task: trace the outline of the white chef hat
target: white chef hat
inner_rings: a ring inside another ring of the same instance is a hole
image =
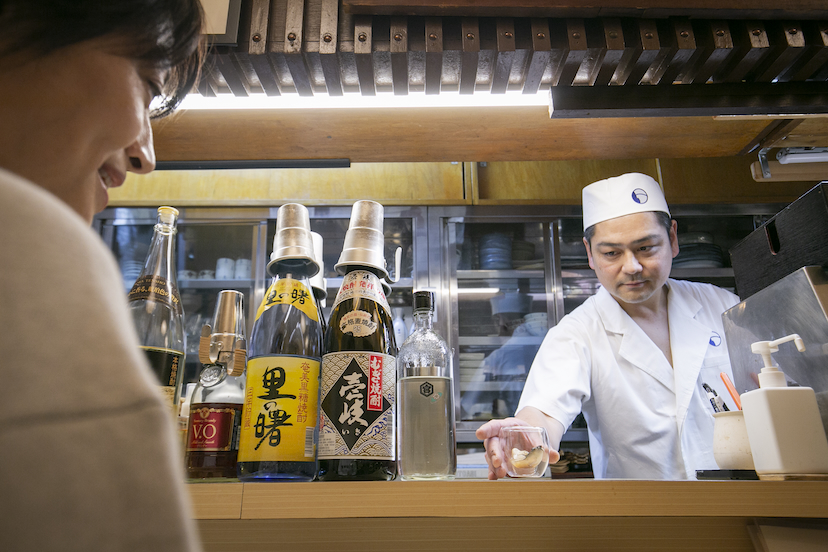
[[[664,195],[658,183],[650,176],[639,173],[628,173],[618,176],[598,181],[585,187],[582,192],[583,218],[584,229],[600,222],[622,216],[641,212],[658,211],[670,214]]]

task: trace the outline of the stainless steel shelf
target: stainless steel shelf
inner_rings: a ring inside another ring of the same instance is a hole
[[[188,279],[188,280],[178,280],[178,287],[182,289],[214,289],[221,288],[226,289],[247,288],[251,288],[255,285],[255,281],[251,279],[228,279],[224,280],[210,279]]]
[[[545,336],[518,337],[498,336],[481,336],[479,337],[459,337],[459,346],[484,346],[491,345],[500,346],[504,345],[508,342],[511,345],[540,345]]]
[[[524,381],[497,381],[465,382],[461,381],[459,385],[461,392],[468,391],[490,392],[513,391],[522,391],[525,383]]]
[[[509,269],[511,270],[457,270],[457,280],[475,280],[498,279],[521,279],[544,278],[544,271],[535,269],[531,270]]]
[[[676,279],[703,278],[734,278],[734,273],[732,268],[677,268],[672,270],[670,276]],[[573,269],[563,268],[562,273],[562,279],[587,278],[596,278],[594,271],[591,269]]]

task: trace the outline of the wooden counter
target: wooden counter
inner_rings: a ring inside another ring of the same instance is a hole
[[[206,552],[282,550],[386,552],[416,550],[446,551],[575,550],[691,550],[754,551],[747,528],[757,518],[828,518],[828,482],[714,481],[678,481],[510,480],[498,481],[466,480],[449,482],[391,482],[237,483],[193,483],[189,487]]]

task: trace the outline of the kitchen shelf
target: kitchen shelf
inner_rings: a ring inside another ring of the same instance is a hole
[[[525,383],[524,381],[482,381],[478,382],[470,381],[465,382],[461,381],[459,384],[461,391],[497,392],[504,391],[522,391]]]
[[[521,279],[544,278],[544,271],[535,269],[529,270],[514,269],[502,270],[457,270],[457,280],[473,280],[496,279]]]
[[[206,289],[221,288],[225,289],[246,288],[254,287],[255,281],[251,279],[186,279],[178,280],[178,287],[182,289]]]
[[[482,442],[475,435],[476,430],[487,421],[458,421],[456,425],[456,435],[458,443],[467,443]],[[585,428],[569,428],[563,436],[561,442],[588,442],[588,430]]]
[[[540,345],[545,336],[512,337],[506,336],[479,336],[472,337],[468,336],[466,337],[459,337],[458,341],[460,346],[502,346],[507,344],[512,345]]]

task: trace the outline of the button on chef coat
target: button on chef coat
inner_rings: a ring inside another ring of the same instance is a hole
[[[672,368],[662,352],[604,288],[567,316],[547,334],[532,365],[518,408],[535,407],[568,427],[582,410],[588,426],[591,461],[596,478],[675,479],[695,478],[695,469],[717,469],[712,450],[713,424],[712,407],[701,384],[708,383],[726,402],[731,402],[720,377],[720,371],[732,376],[721,314],[740,301],[736,295],[711,285],[670,279],[667,303],[670,341],[673,363]]]

